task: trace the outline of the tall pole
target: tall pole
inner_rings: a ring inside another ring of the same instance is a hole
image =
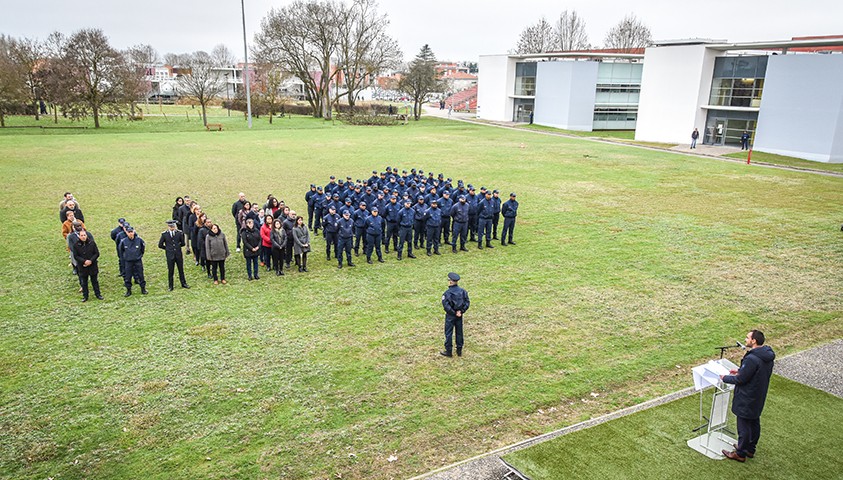
[[[248,124],[248,128],[251,129],[252,125],[250,94],[249,66],[248,61],[248,52],[245,21],[245,13],[244,0],[241,0],[241,9],[243,29],[244,47],[244,79],[246,90],[247,114]]]

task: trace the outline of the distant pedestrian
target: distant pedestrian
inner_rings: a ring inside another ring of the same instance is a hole
[[[453,105],[449,105],[448,108],[448,118],[450,119],[452,115],[453,109]]]
[[[749,133],[745,130],[744,130],[740,138],[741,142],[741,149],[744,150],[749,150],[749,146],[748,146],[750,138],[750,137]]]
[[[695,149],[696,147],[697,141],[699,137],[699,132],[697,128],[694,128],[694,130],[691,135],[691,142],[690,149]]]
[[[470,303],[469,297],[466,291],[457,285],[461,277],[457,274],[452,272],[448,274],[449,287],[444,293],[442,297],[442,305],[445,311],[444,335],[445,335],[444,351],[440,352],[441,356],[451,357],[453,344],[452,339],[455,332],[456,334],[455,342],[457,355],[461,357],[464,343],[463,326],[464,313],[469,309]]]

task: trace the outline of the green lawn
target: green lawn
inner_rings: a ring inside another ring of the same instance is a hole
[[[819,170],[824,170],[834,172],[843,173],[843,163],[827,163],[811,161],[798,158],[780,155],[757,151],[752,151],[751,162],[763,162],[778,165]],[[747,156],[747,152],[735,152],[724,156],[746,160]]]
[[[755,457],[742,464],[726,459],[719,461],[710,459],[688,447],[686,441],[698,436],[690,431],[698,425],[698,395],[692,396],[552,440],[505,456],[504,460],[533,480],[551,480],[564,478],[593,479],[671,478],[706,480],[744,478],[785,479],[824,479],[839,478],[843,468],[840,450],[843,445],[843,399],[774,375],[762,419],[762,434]],[[731,430],[736,432],[732,415]]]
[[[300,116],[267,124],[263,118],[248,132],[241,117],[230,117],[223,132],[206,132],[195,118],[105,122],[101,130],[0,129],[0,173],[7,186],[0,191],[1,236],[0,263],[0,478],[403,478],[683,387],[690,383],[690,367],[715,354],[713,347],[743,336],[748,328],[761,327],[781,355],[843,334],[840,179],[695,158],[674,154],[434,119],[391,127],[351,127]],[[335,174],[364,178],[387,165],[422,168],[519,195],[521,206],[515,246],[399,262],[391,254],[386,264],[340,270],[320,256],[320,238],[308,272],[247,282],[242,256],[228,260],[230,285],[213,287],[193,265],[188,268],[189,291],[166,292],[164,255],[154,246],[177,195],[193,195],[233,241],[229,209],[239,190],[256,200],[273,193],[303,212],[306,186]],[[66,189],[75,193],[102,251],[101,272],[105,301],[81,304],[59,233],[56,205]],[[150,295],[124,299],[109,231],[124,216],[150,244],[145,263]],[[466,355],[460,359],[441,359],[442,296],[449,270],[460,273],[473,302],[466,319]]]

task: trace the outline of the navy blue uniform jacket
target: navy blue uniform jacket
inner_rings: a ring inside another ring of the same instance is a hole
[[[736,385],[732,407],[732,412],[738,417],[750,419],[755,419],[759,418],[763,409],[773,369],[775,354],[769,346],[765,345],[753,349],[747,352],[742,360],[737,374],[724,376],[723,382]]]
[[[451,285],[444,293],[442,297],[442,305],[447,315],[456,316],[456,311],[460,311],[464,314],[469,309],[470,303],[469,297],[466,291],[457,285]]]

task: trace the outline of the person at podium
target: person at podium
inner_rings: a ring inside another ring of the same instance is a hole
[[[736,385],[732,407],[732,411],[737,417],[738,442],[732,451],[722,450],[723,455],[730,459],[745,463],[747,457],[753,458],[760,435],[760,417],[764,406],[773,369],[775,353],[765,342],[765,335],[760,330],[751,330],[745,338],[745,346],[747,351],[742,360],[739,370],[732,370],[729,375],[721,375],[721,380],[725,383]]]

